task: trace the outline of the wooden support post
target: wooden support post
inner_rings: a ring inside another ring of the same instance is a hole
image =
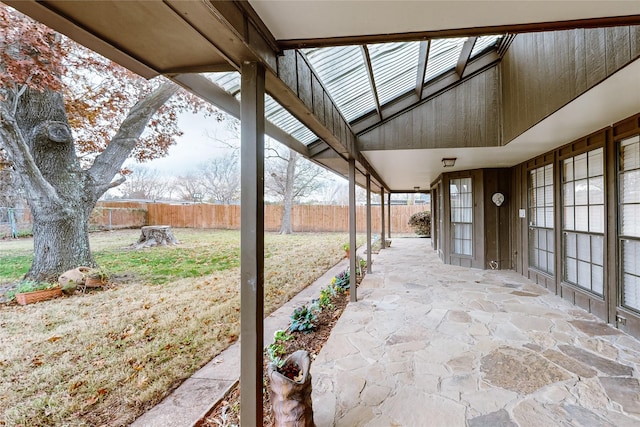
[[[389,240],[391,237],[391,194],[389,191],[388,196],[388,201],[387,208],[388,212],[387,219],[388,225],[387,229],[387,233]]]
[[[371,178],[370,174],[366,174],[366,224],[367,232],[366,230],[367,238],[367,274],[372,273],[372,264],[371,260],[372,244],[372,240],[371,236],[372,232],[371,209]]]
[[[261,64],[254,62],[246,62],[242,64],[241,80],[241,278],[241,417],[244,426],[261,426],[263,422],[263,355],[264,339],[263,335],[264,281],[264,135],[265,121],[264,117],[265,69]]]
[[[355,176],[356,172],[355,165],[355,159],[351,158],[349,160],[349,243],[351,251],[350,261],[350,302],[357,302],[356,262],[357,264],[356,245],[356,206],[355,183]]]
[[[385,207],[384,198],[385,193],[384,188],[381,188],[381,249],[384,249],[386,244],[385,227],[385,212],[384,205]]]

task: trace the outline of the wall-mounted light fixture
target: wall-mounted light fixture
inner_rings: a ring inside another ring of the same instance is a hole
[[[421,189],[420,188],[419,186],[415,186],[414,189],[415,192],[417,192]]]
[[[442,161],[443,167],[453,167],[455,164],[457,158],[442,158]]]

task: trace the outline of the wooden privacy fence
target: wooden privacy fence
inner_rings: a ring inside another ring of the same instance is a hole
[[[154,225],[162,224],[180,228],[181,227],[231,229],[240,229],[240,205],[215,205],[199,204],[187,205],[147,204],[147,225]],[[298,232],[348,231],[348,206],[308,205],[297,205],[293,207],[292,223],[293,231]],[[430,210],[430,205],[391,205],[391,233],[410,233],[414,231],[406,224],[413,213]],[[265,207],[265,231],[278,231],[281,225],[282,211],[282,206],[269,205]],[[366,233],[366,206],[357,206],[357,231]],[[380,206],[372,206],[372,230],[376,233],[380,233],[381,223],[381,217]],[[385,207],[385,216],[388,208]]]
[[[199,204],[179,205],[159,203],[104,201],[100,201],[92,213],[90,224],[92,229],[105,230],[127,228],[139,228],[145,225],[167,225],[180,228],[240,229],[240,205],[219,205]],[[292,224],[294,232],[328,232],[335,231],[344,232],[348,231],[348,206],[314,205],[297,205],[293,207]],[[413,233],[407,222],[412,214],[430,209],[430,205],[391,205],[391,233]],[[279,231],[282,217],[282,206],[268,204],[265,208],[265,231]],[[372,206],[372,232],[381,233],[381,206]],[[366,206],[357,206],[357,232],[366,232]],[[24,228],[30,230],[30,213],[27,208],[23,214],[28,220]],[[385,205],[385,217],[389,210]]]

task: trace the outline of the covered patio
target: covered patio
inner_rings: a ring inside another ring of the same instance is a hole
[[[392,246],[376,256],[373,273],[366,276],[358,291],[359,302],[348,306],[319,355],[312,365],[314,418],[317,426],[465,426],[540,426],[563,425],[586,426],[631,426],[640,423],[638,369],[640,365],[640,342],[513,271],[481,270],[442,264],[426,238],[394,238]]]
[[[420,424],[473,425],[638,424],[638,385],[636,367],[640,345],[624,332],[640,337],[640,193],[636,191],[640,180],[640,3],[625,1],[510,1],[371,1],[347,2],[255,0],[245,1],[30,1],[8,1],[17,9],[145,77],[164,76],[242,120],[241,396],[243,425],[258,425],[262,421],[264,236],[264,137],[270,135],[301,155],[349,179],[351,247],[355,247],[355,186],[367,188],[367,247],[371,247],[371,193],[382,195],[381,242],[385,242],[384,201],[393,192],[431,192],[434,240],[403,240],[382,252],[328,344],[314,364],[318,425]]]

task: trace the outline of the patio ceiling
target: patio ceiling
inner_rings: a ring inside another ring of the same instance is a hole
[[[640,23],[640,2],[618,1],[529,1],[515,2],[493,1],[297,1],[252,0],[245,2],[175,1],[44,1],[9,1],[11,5],[147,78],[163,74],[234,115],[239,115],[239,69],[243,61],[261,61],[267,68],[266,133],[295,150],[342,175],[347,176],[347,158],[355,157],[359,184],[364,184],[364,174],[371,171],[374,191],[383,187],[397,191],[428,187],[431,180],[442,172],[440,157],[459,157],[456,169],[515,164],[553,145],[569,142],[557,136],[541,145],[511,143],[506,147],[486,149],[422,150],[357,151],[356,137],[374,126],[496,63],[510,41],[508,33]],[[619,119],[606,110],[597,120],[587,120],[576,110],[573,114],[572,132],[584,136],[597,123]],[[285,80],[287,48],[301,48],[301,57],[295,56],[293,82]],[[315,101],[304,100],[304,90],[325,92],[320,118]],[[628,101],[624,110],[640,109],[636,101]],[[533,128],[528,137],[536,140]],[[632,75],[625,83],[634,84]]]

